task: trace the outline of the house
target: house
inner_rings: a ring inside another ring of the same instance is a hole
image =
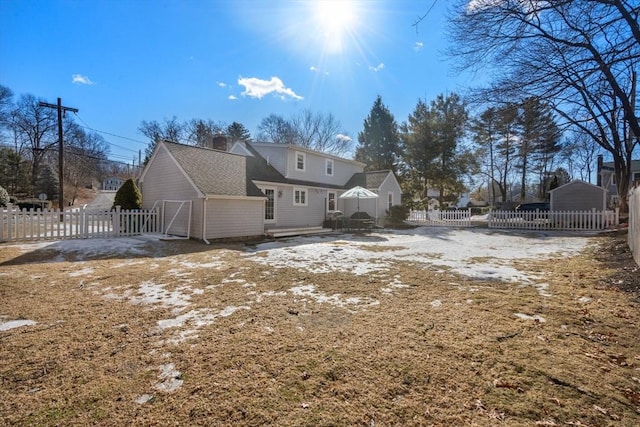
[[[102,189],[106,191],[116,191],[120,189],[124,182],[125,181],[121,179],[116,177],[110,177],[103,180],[103,184]]]
[[[618,205],[618,195],[615,174],[614,162],[603,162],[603,155],[599,155],[597,161],[597,185],[607,190],[608,190],[608,198],[607,205]],[[631,160],[630,184],[629,188],[632,188],[634,182],[640,182],[640,160]]]
[[[595,209],[598,211],[605,211],[607,206],[607,190],[601,187],[579,180],[574,180],[568,183],[551,190],[550,191],[550,209],[554,211],[582,211]]]
[[[227,151],[190,146],[161,140],[156,147],[140,178],[144,208],[163,205],[164,228],[168,233],[200,238],[204,240],[234,237],[244,237],[272,234],[277,230],[289,229],[301,234],[303,229],[320,230],[325,220],[330,214],[339,211],[348,217],[358,209],[356,200],[341,199],[340,195],[353,186],[360,185],[379,194],[379,198],[360,200],[359,209],[374,217],[379,225],[383,225],[386,213],[390,206],[401,203],[401,189],[392,171],[365,172],[363,163],[287,144],[237,142]]]
[[[236,237],[241,236],[264,236],[264,214],[265,196],[247,176],[247,158],[243,156],[221,151],[184,145],[160,140],[156,146],[139,179],[139,186],[143,195],[143,208],[148,209],[159,207],[162,213],[162,229],[168,234],[196,238],[204,240]]]

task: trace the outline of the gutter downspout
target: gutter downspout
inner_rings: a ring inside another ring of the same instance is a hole
[[[210,243],[206,238],[206,209],[207,200],[206,196],[203,200],[202,215],[202,222],[201,220],[202,228],[202,240],[208,245],[210,245]]]

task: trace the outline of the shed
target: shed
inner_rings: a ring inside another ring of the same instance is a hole
[[[601,187],[579,180],[575,180],[554,189],[550,191],[550,209],[556,211],[580,211],[596,209],[598,211],[602,211],[606,210],[606,198],[607,190]]]

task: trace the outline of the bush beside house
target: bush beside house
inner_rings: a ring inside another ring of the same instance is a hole
[[[127,179],[120,188],[115,195],[113,207],[119,206],[125,210],[140,209],[142,206],[142,194],[139,188],[133,179]]]

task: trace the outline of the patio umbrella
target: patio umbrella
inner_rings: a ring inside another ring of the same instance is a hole
[[[340,198],[347,199],[357,199],[357,210],[359,213],[359,201],[362,197],[362,199],[378,198],[378,194],[375,193],[360,186],[356,186],[348,190],[340,196]]]

